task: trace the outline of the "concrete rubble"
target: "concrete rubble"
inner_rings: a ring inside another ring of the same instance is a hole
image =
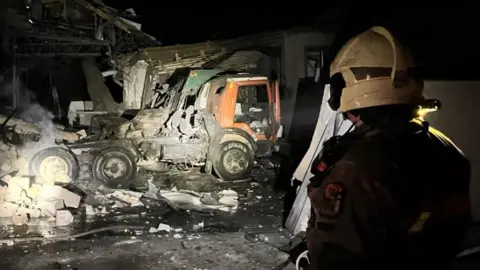
[[[238,193],[230,189],[217,192],[196,192],[188,190],[179,190],[175,188],[168,190],[160,190],[157,195],[161,197],[183,209],[190,209],[200,211],[205,211],[216,210],[233,213],[237,210],[239,202],[238,201]]]
[[[58,217],[59,212],[64,216],[66,211],[71,214],[67,208],[78,208],[80,204],[80,196],[62,187],[45,184],[45,185],[34,183],[28,186],[23,183],[22,178],[14,177],[10,179],[7,187],[0,188],[2,194],[6,194],[0,200],[0,218],[12,218],[14,224],[18,226],[26,224],[29,219],[44,217]],[[72,219],[70,223],[74,221]]]
[[[86,191],[82,186],[75,183],[67,175],[55,177],[55,182],[48,182],[36,177],[32,176],[29,166],[29,157],[24,155],[24,150],[36,142],[35,138],[27,137],[33,134],[38,134],[41,127],[33,126],[27,122],[17,121],[24,130],[16,130],[10,133],[23,132],[21,140],[26,143],[14,144],[4,130],[0,130],[0,149],[0,220],[4,224],[9,224],[15,227],[28,226],[23,228],[31,228],[44,221],[46,230],[41,233],[42,237],[49,238],[52,234],[54,226],[65,231],[75,222],[76,216],[80,216],[84,213],[87,218],[87,222],[113,214],[119,213],[119,208],[144,207],[149,208],[146,200],[162,201],[178,209],[210,212],[215,210],[233,213],[238,209],[238,193],[232,190],[208,190],[192,188],[173,179],[174,186],[165,187],[156,185],[152,177],[146,182],[148,190],[141,192],[120,189],[94,188],[93,193],[77,194],[77,189]],[[158,233],[162,232],[171,233],[173,238],[183,238],[181,228],[174,228],[162,223],[155,227],[151,227],[149,233]],[[65,141],[72,141],[85,134],[76,134],[57,129],[56,136]],[[216,178],[207,183],[193,176],[189,181],[198,185],[214,186],[218,182]],[[205,223],[201,222],[193,226],[193,230],[199,231],[203,229]],[[87,200],[89,196],[93,198],[91,202]],[[82,202],[82,195],[87,195],[84,199]],[[190,175],[186,171],[184,176]]]
[[[28,162],[18,155],[16,147],[10,144],[5,143],[0,140],[0,170],[1,174],[0,179],[0,218],[10,219],[14,225],[19,226],[27,224],[31,219],[44,218],[56,219],[56,226],[61,227],[71,224],[74,220],[74,215],[71,211],[80,207],[81,201],[81,196],[60,185],[40,181],[34,177],[30,176],[27,166]],[[103,209],[95,208],[91,205],[85,205],[85,212],[87,216],[103,215],[108,214],[107,207],[114,209],[129,207],[143,207],[142,197],[152,199],[163,199],[177,206],[181,209],[192,209],[202,211],[218,210],[229,212],[235,212],[238,206],[238,193],[232,190],[223,190],[219,192],[196,192],[188,190],[180,190],[175,187],[168,189],[158,189],[150,178],[148,182],[148,189],[145,193],[126,190],[113,190],[108,194],[103,194]]]
[[[170,226],[166,224],[160,223],[158,227],[157,228],[151,227],[149,231],[149,233],[154,233],[161,232],[163,231],[168,233],[169,232],[173,230]]]
[[[73,216],[68,209],[74,209],[79,208],[81,197],[61,186],[50,183],[44,183],[30,176],[27,167],[27,162],[23,157],[19,157],[16,146],[0,141],[0,160],[2,163],[0,167],[1,176],[0,177],[0,201],[0,218],[5,219],[11,219],[14,226],[19,226],[27,224],[30,219],[43,218],[57,218],[57,225],[65,226],[73,222]]]
[[[117,190],[107,196],[109,197],[109,198],[120,201],[120,203],[125,204],[132,207],[138,206],[142,206],[144,205],[140,200],[140,199],[143,195],[143,193],[126,190]]]
[[[159,200],[162,199],[179,209],[189,210],[206,211],[216,210],[233,213],[238,209],[238,193],[230,189],[224,190],[217,192],[196,192],[189,190],[179,190],[175,187],[171,189],[160,189],[155,188],[156,194],[152,194],[152,188],[144,193],[127,190],[116,190],[106,195],[107,200],[100,206],[96,208],[92,205],[85,205],[85,212],[87,216],[104,215],[115,212],[119,208],[142,207],[149,207],[142,202],[142,198]],[[198,228],[204,225],[200,224],[199,223]],[[159,232],[164,229],[158,228]],[[150,229],[155,232],[155,228]]]

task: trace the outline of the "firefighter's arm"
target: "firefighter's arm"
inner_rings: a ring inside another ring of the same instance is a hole
[[[389,192],[385,192],[385,188],[373,181],[362,181],[365,176],[356,165],[348,161],[340,161],[334,167],[331,172],[319,188],[309,187],[308,195],[315,213],[315,229],[310,229],[308,235],[308,241],[309,255],[311,264],[308,269],[320,269],[324,270],[339,269],[362,269],[364,260],[370,255],[376,255],[377,251],[382,249],[385,240],[381,232],[385,231],[382,224],[381,200],[388,204],[388,198],[382,198]]]

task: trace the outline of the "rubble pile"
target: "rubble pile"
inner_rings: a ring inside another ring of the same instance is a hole
[[[5,177],[1,179],[9,184],[0,188],[0,218],[11,218],[14,224],[18,226],[25,224],[32,218],[38,218],[42,217],[55,218],[57,226],[65,226],[73,223],[73,217],[67,208],[78,208],[80,203],[80,196],[60,186],[45,184],[32,183],[31,178],[25,177]],[[8,178],[7,182],[4,178]]]
[[[19,226],[27,224],[31,219],[44,218],[50,221],[55,221],[57,227],[69,226],[74,220],[74,216],[71,211],[80,208],[81,196],[53,182],[46,182],[40,178],[31,175],[28,166],[28,159],[22,153],[28,143],[21,146],[16,146],[7,139],[0,138],[0,218],[4,221],[10,220],[13,225]],[[175,182],[182,188],[171,187],[166,189],[157,187],[150,178],[148,184],[148,189],[145,193],[126,190],[95,190],[96,198],[104,198],[98,201],[101,206],[96,209],[87,202],[85,206],[85,216],[103,215],[117,211],[113,209],[129,207],[145,207],[140,198],[147,198],[167,201],[178,209],[193,209],[201,211],[217,210],[231,212],[236,212],[238,205],[238,194],[232,190],[206,190],[200,189],[193,191],[190,186],[184,184],[177,178]],[[210,186],[211,182],[199,181],[198,176],[189,175],[195,179],[189,179],[186,174],[179,178],[188,178],[190,182],[201,184],[201,186]],[[56,182],[61,178],[63,183],[69,183],[74,179],[65,179],[61,176],[56,175]],[[106,211],[107,207],[113,211]],[[35,141],[25,140],[33,143]]]
[[[15,146],[0,141],[0,160],[1,164],[0,169],[1,174],[0,179],[1,186],[0,189],[0,218],[12,220],[13,224],[18,226],[26,224],[30,219],[43,217],[51,219],[56,219],[57,226],[65,226],[73,223],[73,216],[68,209],[74,209],[79,207],[81,198],[80,196],[60,186],[50,183],[44,183],[33,177],[28,174],[28,163],[23,157],[19,157]]]

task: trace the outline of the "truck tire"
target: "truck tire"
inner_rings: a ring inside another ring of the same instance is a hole
[[[57,183],[62,183],[67,184],[76,179],[79,172],[79,164],[75,155],[67,149],[59,147],[51,147],[40,151],[33,156],[29,163],[29,171],[31,175],[34,175],[39,178],[44,182]],[[66,174],[67,178],[64,177]]]
[[[226,181],[243,180],[248,178],[253,168],[254,162],[254,154],[250,147],[248,147],[245,143],[237,141],[227,141],[220,144],[217,151],[214,155],[213,168],[218,177]]]
[[[137,175],[137,168],[135,160],[129,151],[123,148],[117,147],[115,148],[107,148],[100,151],[94,158],[92,168],[92,175],[95,181],[102,182],[105,186],[112,188],[126,189],[132,186]]]

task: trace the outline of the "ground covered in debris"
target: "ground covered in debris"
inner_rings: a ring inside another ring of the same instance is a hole
[[[47,159],[36,167],[37,146],[47,147],[53,144],[58,134],[34,138],[38,131],[36,126],[17,121],[16,124],[23,124],[28,132],[17,130],[20,125],[13,125],[10,129],[0,132],[6,136],[0,142],[0,251],[3,256],[0,262],[0,269],[204,269],[271,269],[289,259],[288,255],[280,250],[282,246],[288,243],[291,237],[282,227],[283,209],[283,194],[274,189],[275,175],[272,170],[273,162],[269,164],[270,171],[266,172],[264,164],[259,164],[251,179],[233,182],[224,182],[211,175],[203,174],[191,168],[187,171],[168,171],[163,174],[141,171],[133,186],[128,189],[112,189],[81,172],[86,178],[71,179],[58,159]],[[65,136],[75,134],[57,130],[65,141]],[[22,134],[21,143],[13,143],[18,134]],[[42,138],[51,140],[47,143],[41,142]],[[67,151],[57,147],[54,151]],[[88,159],[84,165],[89,168]]]
[[[105,207],[101,204],[93,207],[84,201],[78,210],[70,210],[74,215],[74,222],[68,226],[56,226],[57,221],[46,218],[33,219],[21,226],[14,225],[11,219],[3,219],[2,254],[4,258],[0,263],[0,269],[120,269],[164,269],[272,269],[288,259],[288,255],[278,249],[289,242],[291,236],[282,228],[283,194],[274,190],[271,180],[267,177],[257,177],[257,181],[242,181],[235,183],[220,183],[215,185],[216,190],[232,190],[238,194],[238,204],[235,208],[221,209],[206,209],[184,206],[178,207],[167,201],[142,198],[139,203],[133,207]],[[73,240],[48,243],[55,237],[69,236],[103,228],[107,230]],[[40,237],[38,241],[22,242],[28,237]],[[13,238],[17,240],[9,243],[5,240]],[[95,214],[87,213],[92,210],[86,208],[93,208]],[[189,187],[198,190],[199,187]]]
[[[242,233],[223,233],[217,234],[211,233],[185,234],[181,240],[168,236],[157,237],[152,235],[132,238],[128,237],[105,237],[94,240],[80,240],[39,246],[29,245],[2,251],[3,258],[0,265],[1,269],[30,269],[34,270],[73,269],[97,269],[101,270],[114,269],[129,269],[133,270],[140,269],[271,269],[280,263],[288,259],[288,255],[264,243],[253,243],[245,239]]]

